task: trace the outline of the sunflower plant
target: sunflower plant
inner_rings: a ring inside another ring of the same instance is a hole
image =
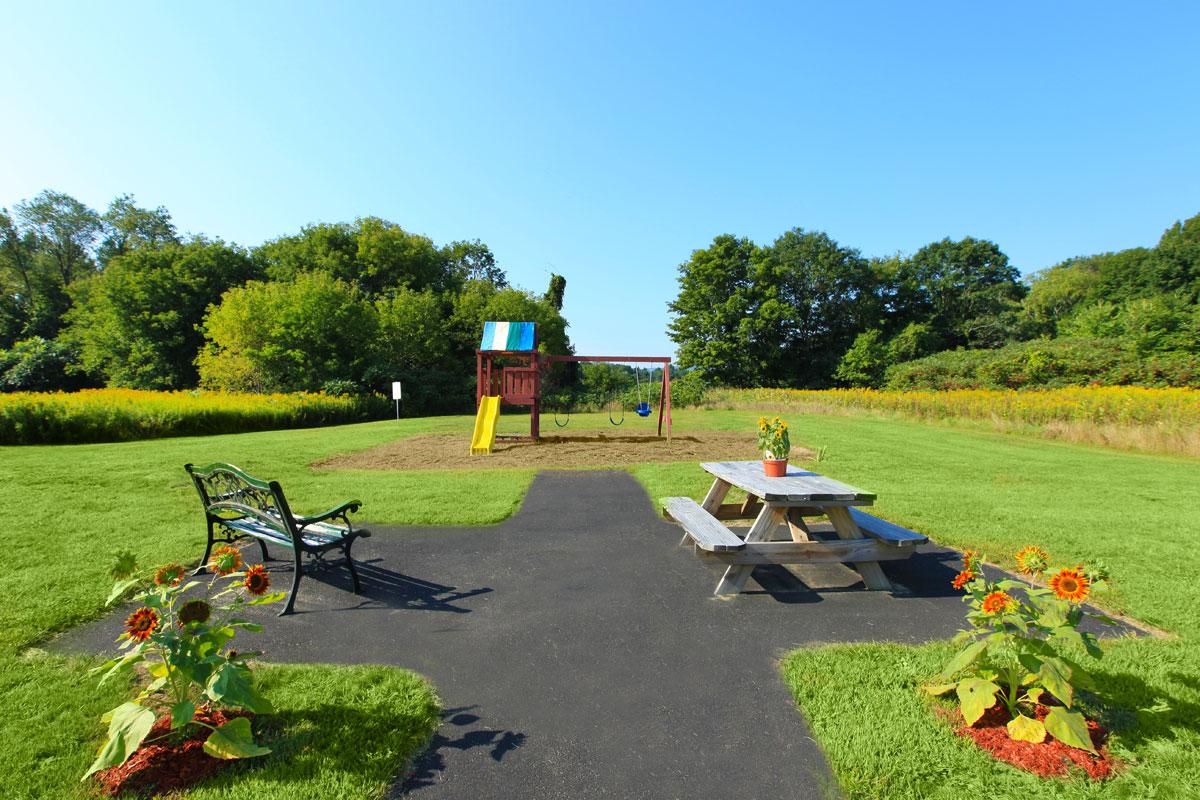
[[[161,737],[182,741],[198,728],[211,729],[202,748],[211,756],[223,759],[249,758],[271,752],[254,741],[249,719],[237,716],[217,727],[196,717],[200,703],[267,714],[272,708],[254,687],[248,658],[258,654],[239,652],[229,647],[239,630],[260,631],[261,627],[240,617],[243,607],[278,602],[286,594],[270,592],[270,578],[261,564],[244,568],[239,550],[227,545],[216,549],[207,567],[212,574],[206,598],[185,596],[202,581],[188,580],[183,566],[171,563],[156,570],[148,588],[134,596],[140,606],[127,617],[124,632],[118,639],[123,654],[92,670],[102,674],[101,684],[142,664],[152,679],[136,699],[114,708],[103,717],[108,726],[107,738],[83,779],[100,770],[123,764],[145,741],[160,714],[170,717],[170,729]],[[111,573],[117,582],[107,601],[109,605],[150,576],[139,572],[133,554],[121,553]]]
[[[767,458],[777,460],[786,460],[790,452],[790,441],[787,423],[776,416],[770,420],[765,416],[758,419],[758,449]]]
[[[1016,580],[989,581],[982,572],[982,558],[976,551],[967,551],[952,585],[965,593],[969,626],[954,638],[964,647],[952,658],[937,680],[952,681],[927,687],[932,694],[955,692],[965,722],[972,725],[997,703],[1003,704],[1012,719],[1006,726],[1011,739],[1042,743],[1048,734],[1072,747],[1095,753],[1084,716],[1076,706],[1076,688],[1092,688],[1091,680],[1079,661],[1081,655],[1098,659],[1104,654],[1094,635],[1077,629],[1088,616],[1111,625],[1109,617],[1084,610],[1082,605],[1092,592],[1105,587],[1108,572],[1099,562],[1084,566],[1051,568],[1048,552],[1037,546],[1027,546],[1015,555],[1020,572],[1046,583],[1045,587]],[[1043,720],[1036,715],[1036,707],[1051,698],[1058,703],[1050,703]]]

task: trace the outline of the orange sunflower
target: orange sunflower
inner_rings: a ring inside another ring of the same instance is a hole
[[[1021,548],[1017,553],[1015,557],[1019,571],[1026,575],[1033,575],[1043,573],[1048,567],[1049,554],[1040,547],[1032,545]]]
[[[223,576],[228,575],[240,569],[243,564],[240,551],[229,545],[222,545],[214,551],[208,566],[216,573]]]
[[[149,638],[159,625],[159,617],[153,609],[146,607],[142,607],[133,612],[127,619],[125,624],[127,636],[134,641],[142,642]]]
[[[257,564],[249,567],[243,584],[249,593],[253,595],[260,596],[266,593],[270,586],[270,578],[263,565]]]
[[[959,572],[952,582],[952,586],[957,590],[963,589],[966,584],[975,579],[979,574],[969,569],[964,569],[963,571]]]
[[[963,569],[966,571],[978,571],[980,556],[978,551],[971,549],[963,550],[962,559]]]
[[[1015,604],[1015,600],[1005,592],[996,590],[990,593],[983,599],[982,605],[982,609],[985,614],[995,614],[1004,612],[1008,610]]]
[[[182,581],[185,574],[185,568],[178,564],[173,563],[164,566],[158,569],[154,577],[154,583],[161,586],[165,585],[176,586]]]
[[[1075,603],[1081,603],[1086,599],[1089,593],[1089,581],[1080,568],[1063,568],[1049,580],[1049,586],[1059,598]]]

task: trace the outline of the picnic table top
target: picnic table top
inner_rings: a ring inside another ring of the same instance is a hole
[[[729,462],[705,462],[700,465],[706,472],[769,503],[803,504],[809,502],[814,503],[848,505],[868,505],[874,502],[876,495],[841,482],[789,464],[785,477],[765,477],[760,461],[733,461]]]

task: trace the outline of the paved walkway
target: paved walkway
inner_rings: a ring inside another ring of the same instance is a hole
[[[958,554],[930,547],[909,561],[884,563],[897,593],[866,592],[851,569],[837,565],[799,570],[804,583],[783,569],[757,569],[746,593],[729,602],[711,597],[718,573],[678,545],[680,530],[656,515],[640,484],[624,472],[544,472],[536,478],[518,514],[491,528],[383,528],[356,544],[355,553],[363,561],[364,595],[352,595],[344,569],[303,581],[295,616],[271,620],[253,644],[273,661],[393,664],[413,669],[432,678],[447,709],[436,741],[393,795],[432,798],[814,798],[837,795],[836,785],[776,669],[777,658],[792,647],[811,642],[882,640],[916,642],[951,636],[963,623],[963,603],[949,587]],[[107,651],[121,626],[119,613],[64,635],[61,646]],[[275,585],[287,586],[288,575],[279,574]]]

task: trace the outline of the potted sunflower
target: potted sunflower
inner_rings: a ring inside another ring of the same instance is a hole
[[[787,423],[783,421],[777,416],[769,421],[765,416],[758,420],[758,448],[761,454],[764,473],[767,477],[785,477],[790,449],[790,442]]]

